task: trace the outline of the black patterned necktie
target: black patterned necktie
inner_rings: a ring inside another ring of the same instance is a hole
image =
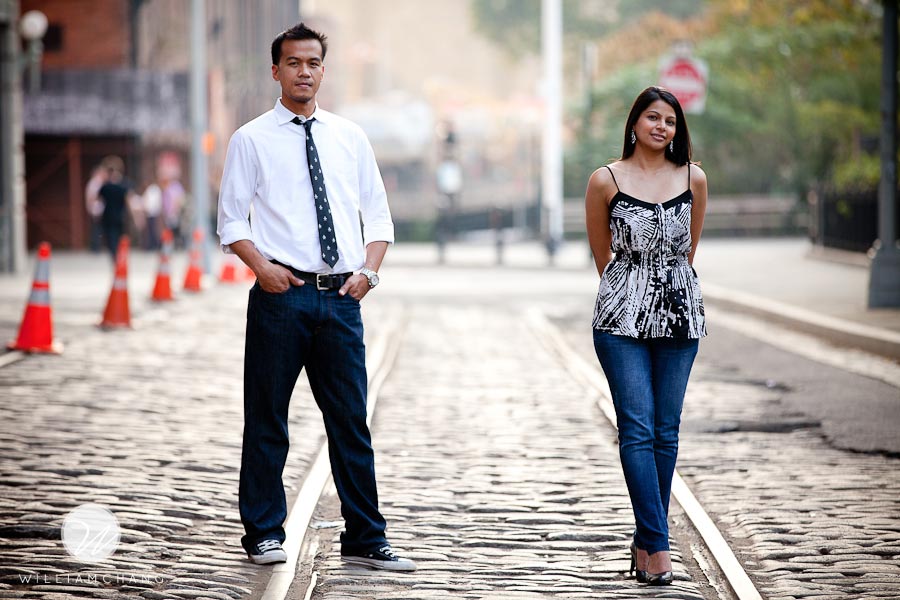
[[[334,267],[338,260],[338,249],[333,222],[327,195],[323,174],[319,157],[311,132],[311,126],[314,119],[301,120],[298,116],[291,121],[304,126],[306,133],[306,152],[308,160],[309,170],[317,216],[321,254],[322,258],[329,266]]]

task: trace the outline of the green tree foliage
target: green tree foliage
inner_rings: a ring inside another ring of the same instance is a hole
[[[574,48],[582,41],[593,40],[637,19],[647,12],[652,10],[678,17],[684,18],[696,13],[703,4],[703,0],[563,0],[563,22],[566,44]],[[471,0],[476,30],[515,56],[539,52],[540,44],[541,0]]]
[[[698,150],[719,190],[731,192],[792,191],[802,195],[811,183],[833,181],[836,165],[859,158],[877,140],[879,119],[880,17],[866,1],[772,0],[752,2],[752,10],[734,9],[735,2],[716,0],[709,4],[718,33],[698,46],[697,52],[711,67],[707,113],[689,118]]]
[[[876,151],[879,125],[881,6],[872,0],[644,0],[584,2],[564,0],[564,27],[568,52],[577,51],[580,41],[614,35],[624,26],[639,24],[654,11],[702,23],[706,34],[694,40],[695,54],[709,64],[709,86],[705,113],[687,116],[694,144],[694,159],[702,161],[715,193],[745,193],[794,192],[801,196],[814,182],[851,186],[856,172],[861,185],[871,178],[872,153]],[[592,170],[621,154],[626,114],[638,92],[657,81],[657,58],[618,65],[594,85],[588,115],[579,100],[569,98],[568,120],[577,140],[566,155],[566,196],[580,196]],[[539,46],[540,0],[471,0],[479,29],[512,52],[537,51]],[[567,68],[566,78],[575,78],[574,69]]]

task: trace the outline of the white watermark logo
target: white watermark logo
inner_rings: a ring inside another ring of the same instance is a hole
[[[85,504],[77,507],[68,514],[63,522],[61,535],[64,546],[70,555],[84,562],[94,562],[101,561],[107,558],[116,550],[120,537],[120,531],[117,519],[113,513],[99,504]]]
[[[95,574],[91,573],[76,573],[54,574],[36,572],[28,574],[18,574],[19,583],[26,585],[95,585],[99,584],[108,585],[138,585],[142,586],[163,584],[168,580],[160,574],[108,573]]]

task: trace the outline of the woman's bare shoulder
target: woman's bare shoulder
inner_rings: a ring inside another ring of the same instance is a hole
[[[594,170],[588,182],[587,194],[588,198],[592,197],[604,200],[607,204],[615,194],[618,189],[615,179],[607,165]]]
[[[598,168],[593,172],[590,178],[590,183],[603,186],[607,186],[611,185],[616,188],[614,173],[620,161],[616,161],[616,162],[605,165]]]
[[[694,182],[695,180],[699,183],[706,184],[707,178],[705,173],[698,163],[689,163],[688,167],[690,170],[691,181]]]

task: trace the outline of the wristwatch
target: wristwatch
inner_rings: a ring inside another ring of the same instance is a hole
[[[370,289],[376,287],[380,280],[379,276],[377,272],[371,269],[363,267],[365,268],[360,269],[359,273],[363,275],[367,278]]]

